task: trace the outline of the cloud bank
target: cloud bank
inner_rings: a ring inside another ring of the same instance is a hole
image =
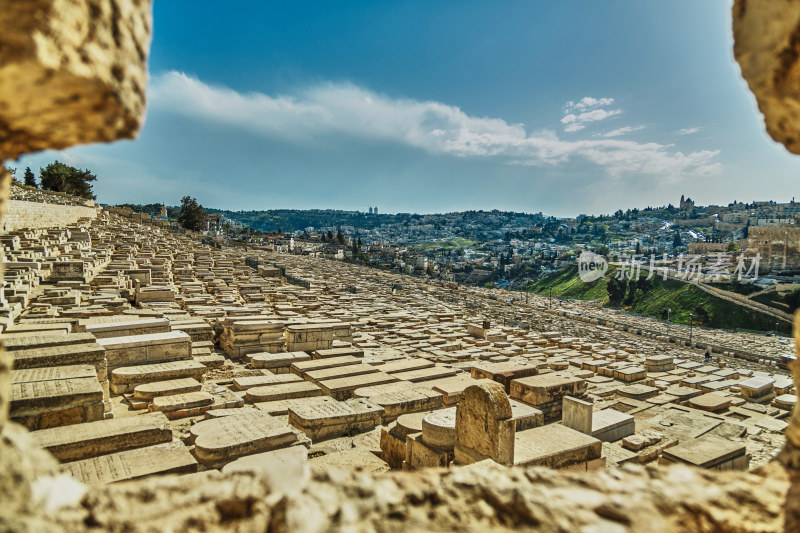
[[[721,166],[715,159],[719,152],[706,150],[683,153],[658,143],[640,143],[612,138],[627,132],[623,127],[615,135],[607,134],[603,138],[563,140],[553,130],[527,131],[522,124],[510,124],[499,118],[469,116],[458,107],[438,102],[389,97],[351,84],[324,84],[299,91],[295,94],[273,96],[262,93],[241,93],[226,87],[213,86],[180,72],[172,71],[153,77],[149,91],[150,105],[153,109],[178,114],[198,120],[246,130],[266,138],[303,144],[324,138],[344,141],[348,138],[401,144],[441,156],[491,158],[506,164],[556,166],[581,158],[600,167],[613,177],[628,173],[675,179],[688,174],[703,175],[719,172]],[[568,131],[578,131],[590,124],[621,113],[619,109],[602,109],[614,103],[614,99],[586,97],[577,102],[568,102],[562,122]]]

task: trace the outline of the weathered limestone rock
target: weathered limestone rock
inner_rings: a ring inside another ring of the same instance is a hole
[[[764,115],[767,132],[777,141],[784,144],[789,151],[800,155],[800,42],[797,37],[800,30],[800,2],[794,0],[776,2],[769,0],[735,0],[733,10],[734,53],[744,77],[755,96],[760,110]]]
[[[495,382],[467,387],[464,393],[464,397],[458,405],[456,413],[456,423],[455,462],[462,464],[468,464],[489,458],[501,464],[514,465],[514,439],[515,427],[511,406],[503,386]]]
[[[35,0],[23,2],[5,2],[0,13],[0,27],[5,28],[0,37],[0,118],[0,153],[3,159],[48,148],[57,149],[83,143],[132,138],[142,124],[145,101],[146,62],[151,30],[151,9],[149,1],[87,0],[64,2],[49,0]]]

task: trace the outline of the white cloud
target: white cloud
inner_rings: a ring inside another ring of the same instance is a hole
[[[623,127],[604,133],[600,133],[594,135],[597,137],[611,138],[616,137],[644,129],[645,126],[638,126],[633,127],[629,126]]]
[[[697,127],[694,127],[690,128],[686,128],[682,129],[679,131],[680,135],[688,135],[693,134],[698,132],[701,128]]]
[[[602,98],[584,97],[579,102],[568,101],[564,107],[566,115],[560,120],[565,126],[564,130],[567,132],[576,132],[585,128],[588,124],[602,120],[620,114],[622,110],[616,109],[610,110],[600,109],[603,107],[613,104],[614,98]],[[598,108],[588,111],[584,111],[594,107]]]
[[[584,97],[579,102],[568,101],[565,106],[567,110],[581,110],[593,107],[600,106],[600,107],[610,105],[614,102],[614,98],[603,98]]]
[[[576,158],[582,158],[604,168],[610,175],[617,176],[627,172],[656,176],[677,176],[687,174],[706,174],[719,171],[721,165],[713,160],[719,151],[672,152],[668,146],[655,143],[641,143],[612,139],[562,140],[551,130],[529,132],[520,124],[510,124],[502,119],[470,116],[457,107],[438,102],[393,98],[349,84],[325,84],[300,91],[294,95],[271,96],[263,93],[240,93],[228,88],[208,85],[195,78],[174,71],[153,77],[149,94],[151,108],[243,129],[265,137],[300,143],[308,143],[323,137],[378,140],[410,146],[435,154],[463,157],[494,158],[503,163],[527,165],[558,165]],[[560,121],[571,131],[578,131],[588,124],[619,114],[620,110],[595,109],[576,114],[570,113]],[[570,103],[574,109],[610,105],[614,99],[586,97],[577,103]]]

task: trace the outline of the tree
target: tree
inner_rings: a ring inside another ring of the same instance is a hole
[[[195,198],[188,196],[184,196],[181,201],[181,205],[177,220],[180,225],[188,230],[201,231],[205,225],[205,213],[203,207],[199,204]]]
[[[681,238],[680,233],[679,231],[676,231],[673,238],[673,247],[676,248],[682,246],[682,242]]]
[[[338,242],[340,245],[344,245],[345,240],[340,228],[338,230],[337,228],[337,233],[336,238]]]
[[[88,170],[84,170],[69,166],[56,161],[44,168],[40,168],[40,178],[41,188],[43,189],[66,193],[71,195],[93,200],[97,198],[92,191],[92,186],[90,182],[96,181],[97,177]]]
[[[34,174],[31,170],[30,167],[26,167],[24,175],[24,185],[36,188],[38,188],[35,178]]]
[[[726,252],[730,252],[735,253],[740,252],[739,244],[735,241],[730,241],[726,247]]]

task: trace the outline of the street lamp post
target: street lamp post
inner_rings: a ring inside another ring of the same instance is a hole
[[[694,314],[692,313],[689,314],[690,318],[690,340],[689,338],[690,343],[690,347],[692,346],[692,342],[693,324],[693,320]]]
[[[552,286],[549,290],[549,309],[552,310]]]
[[[670,328],[670,316],[672,311],[671,308],[668,308],[667,311],[668,317],[667,322],[668,320],[667,331],[667,336],[669,336]]]

